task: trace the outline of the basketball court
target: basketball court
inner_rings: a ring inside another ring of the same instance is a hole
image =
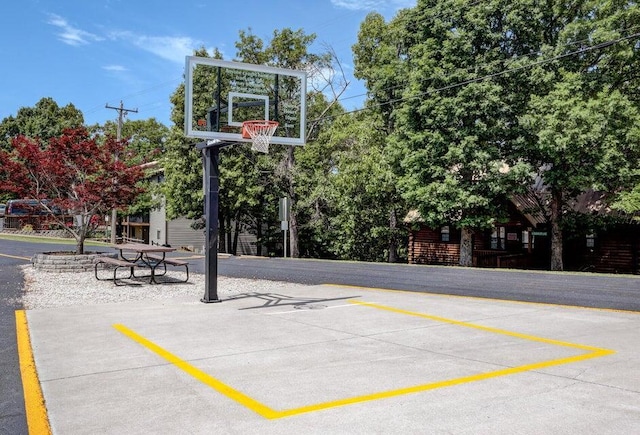
[[[640,315],[632,313],[338,286],[274,286],[274,292],[255,293],[249,286],[243,293],[226,295],[217,289],[217,226],[211,216],[218,216],[218,154],[222,148],[250,143],[256,152],[269,152],[269,145],[303,146],[306,132],[306,73],[204,58],[187,57],[185,73],[185,136],[202,141],[195,145],[203,154],[206,220],[206,290],[201,302],[186,298],[27,311],[18,313],[18,336],[32,338],[26,349],[32,350],[39,378],[24,385],[41,385],[45,408],[38,397],[26,406],[47,417],[55,434],[238,433],[282,434],[375,433],[633,433],[640,422]]]
[[[568,432],[631,433],[640,420],[638,397],[640,393],[639,314],[632,313],[334,286],[293,286],[276,293],[245,293],[228,296],[214,306],[187,299],[27,311],[35,359],[53,433],[361,433],[551,433]]]

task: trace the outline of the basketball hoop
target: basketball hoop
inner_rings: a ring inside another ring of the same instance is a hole
[[[265,120],[251,120],[249,121],[244,121],[242,129],[242,137],[246,139],[251,138],[252,140],[252,150],[259,151],[259,152],[268,153],[269,145],[271,139],[277,128],[279,123],[275,121]]]

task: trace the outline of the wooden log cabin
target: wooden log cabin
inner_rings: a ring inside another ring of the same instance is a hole
[[[548,270],[550,263],[550,242],[547,219],[535,206],[535,197],[531,194],[513,196],[508,205],[508,219],[489,230],[475,231],[473,237],[473,267],[531,269]],[[563,260],[565,270],[635,274],[640,274],[640,223],[630,217],[597,229],[579,228],[564,232]],[[409,264],[458,265],[460,258],[460,230],[450,225],[437,228],[429,228],[423,224],[418,211],[412,211],[405,217],[405,224],[409,225],[408,259]],[[598,206],[603,196],[596,192],[586,192],[572,206],[575,212],[582,213],[612,214],[610,210]]]

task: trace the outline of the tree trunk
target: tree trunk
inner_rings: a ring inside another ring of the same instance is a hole
[[[240,226],[239,217],[240,213],[238,212],[237,211],[235,218],[235,226],[233,240],[232,254],[237,256],[238,239],[239,241]]]
[[[263,255],[263,245],[262,236],[263,238],[262,229],[262,215],[264,208],[264,194],[260,194],[260,205],[259,210],[256,214],[256,240],[257,238],[256,245],[256,253],[259,257]]]
[[[460,252],[460,259],[459,264],[460,266],[471,267],[473,266],[473,230],[465,227],[461,229]]]
[[[256,219],[256,236],[257,240],[256,243],[256,253],[259,257],[263,255],[263,251],[262,246],[263,246],[262,239],[262,224],[261,211],[260,214]]]
[[[294,146],[289,146],[287,151],[286,168],[286,175],[288,183],[288,192],[290,200],[291,212],[290,210],[289,231],[289,246],[290,244],[289,255],[292,258],[299,258],[299,242],[297,220],[295,210],[296,199],[295,190],[295,185],[293,172],[295,164]]]
[[[85,236],[83,235],[78,235],[76,241],[76,249],[75,253],[79,255],[85,254],[84,253],[84,248]]]
[[[562,193],[558,190],[553,189],[551,196],[551,246],[551,258],[550,269],[553,271],[563,271],[563,237],[560,223],[562,208]]]
[[[289,236],[289,258],[297,258],[301,255],[299,253],[298,240],[298,236],[297,219],[295,214],[292,209],[290,214],[289,227],[290,225]],[[293,200],[291,202],[293,205]]]
[[[232,220],[230,213],[228,213],[226,217],[226,239],[227,237],[226,248],[227,248],[226,253],[233,253],[231,252],[232,244],[232,228],[231,224]]]
[[[395,209],[391,209],[389,219],[389,226],[390,234],[389,238],[388,255],[388,263],[395,263],[397,260],[397,251],[398,247],[397,234],[397,219]]]
[[[66,231],[72,235],[75,238],[76,242],[75,254],[80,255],[84,255],[84,245],[86,238],[88,230],[90,224],[91,216],[86,214],[82,214],[78,222],[78,226],[75,228],[71,227],[67,227],[64,222],[64,217],[62,223]]]
[[[220,208],[219,211],[218,223],[219,227],[218,236],[218,252],[226,253],[226,237],[225,239],[226,230],[224,212],[222,208]]]

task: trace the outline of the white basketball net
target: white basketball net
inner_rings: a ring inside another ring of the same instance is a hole
[[[243,125],[244,130],[249,134],[252,140],[252,150],[268,154],[270,141],[278,126],[278,122],[272,121],[245,121]]]

